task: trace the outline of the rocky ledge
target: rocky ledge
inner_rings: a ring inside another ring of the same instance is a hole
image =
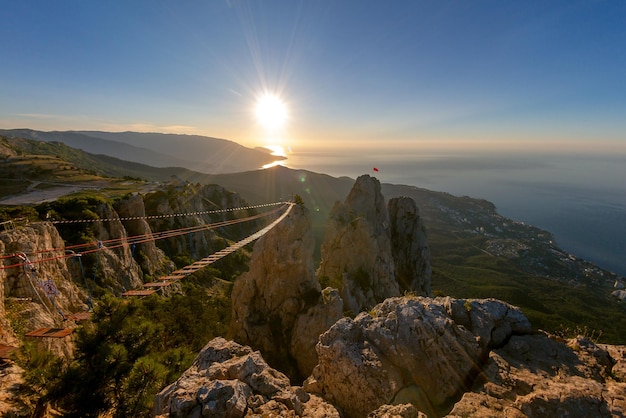
[[[208,343],[190,368],[180,378],[156,396],[154,414],[160,417],[243,417],[247,416],[358,417],[478,416],[484,417],[591,416],[624,416],[626,409],[626,347],[597,345],[582,337],[562,341],[543,333],[532,333],[530,324],[518,308],[496,300],[467,300],[446,298],[398,297],[385,300],[369,312],[363,312],[353,319],[344,317],[322,334],[316,347],[318,363],[302,387],[292,386],[286,375],[268,366],[260,353],[240,344],[217,338]]]
[[[193,364],[178,380],[158,394],[155,403],[156,417],[225,417],[266,416],[339,417],[337,410],[318,396],[307,393],[301,388],[292,386],[286,375],[268,366],[258,351],[254,351],[249,347],[218,337],[209,342],[198,355]]]

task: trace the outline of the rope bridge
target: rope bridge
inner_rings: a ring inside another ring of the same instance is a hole
[[[34,291],[44,306],[52,313],[50,307],[55,308],[64,320],[77,321],[90,319],[90,312],[80,312],[72,314],[64,314],[55,302],[54,297],[59,294],[52,280],[41,281],[33,264],[74,257],[80,261],[80,257],[84,254],[99,252],[106,248],[112,249],[152,241],[174,237],[236,224],[261,218],[283,211],[279,217],[268,225],[245,238],[204,258],[162,277],[157,281],[143,284],[141,289],[127,290],[121,296],[147,296],[174,283],[232,253],[263,236],[288,216],[294,206],[293,202],[278,202],[268,204],[202,212],[126,218],[71,220],[73,221],[55,221],[52,223],[106,222],[124,220],[151,219],[179,216],[192,216],[211,213],[227,212],[280,205],[277,209],[239,219],[223,221],[191,227],[175,229],[147,234],[69,246],[62,248],[45,249],[30,253],[28,255],[39,255],[43,258],[36,260],[29,259],[26,253],[0,255],[0,260],[10,258],[17,258],[19,262],[11,265],[0,266],[0,269],[22,268]],[[63,328],[41,328],[25,334],[30,337],[42,337],[61,338],[70,334],[73,329]],[[38,288],[48,297],[51,307],[42,300]]]
[[[122,296],[146,296],[156,292],[156,288],[162,288],[182,279],[188,275],[208,266],[213,263],[263,236],[270,230],[283,220],[290,212],[294,204],[289,203],[286,211],[278,218],[269,225],[245,238],[211,255],[173,272],[169,275],[159,278],[157,282],[152,282],[143,284],[144,289],[130,290],[123,293]]]

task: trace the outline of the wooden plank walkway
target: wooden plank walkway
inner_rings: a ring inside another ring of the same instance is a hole
[[[8,359],[10,354],[16,350],[18,349],[18,347],[10,346],[2,344],[0,344],[0,359]]]
[[[148,288],[155,288],[155,289],[164,287],[169,286],[173,283],[172,282],[164,281],[160,282],[155,282],[145,283],[144,282],[143,287]]]
[[[66,316],[66,319],[72,321],[78,321],[87,320],[91,319],[91,312],[78,312],[76,313],[70,314]]]
[[[126,297],[131,296],[140,296],[138,297],[148,296],[156,292],[155,290],[151,289],[138,289],[136,290],[129,290],[125,292],[124,291],[121,295]]]
[[[182,275],[167,275],[169,276],[164,276],[157,279],[160,281],[177,281],[182,279],[186,276]]]
[[[63,328],[39,328],[39,329],[26,333],[25,336],[29,337],[52,338],[63,338],[67,336],[73,332],[73,329]]]

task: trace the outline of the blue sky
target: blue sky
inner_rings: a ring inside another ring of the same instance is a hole
[[[43,1],[3,0],[0,4],[0,128],[30,128],[44,130],[127,130],[190,133],[226,138],[250,147],[274,144],[300,149],[319,147],[366,150],[509,149],[604,150],[626,152],[626,1],[375,1],[363,0],[175,1]],[[254,103],[265,90],[279,96],[287,104],[288,123],[278,131],[267,132],[254,118]]]

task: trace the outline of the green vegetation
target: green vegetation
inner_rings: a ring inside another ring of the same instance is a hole
[[[62,410],[67,417],[95,417],[106,411],[113,410],[116,417],[149,416],[154,395],[167,384],[171,383],[188,367],[206,342],[217,336],[225,336],[230,318],[230,300],[225,293],[186,283],[183,293],[167,298],[154,295],[143,299],[122,300],[108,296],[102,297],[93,314],[93,320],[77,330],[76,356],[70,362],[64,362],[40,349],[33,349],[28,345],[22,350],[20,361],[27,371],[24,377],[29,389]]]
[[[319,282],[322,289],[329,287],[341,290],[343,289],[343,281],[342,277],[338,275],[331,279],[328,275],[324,275],[318,278]]]
[[[83,197],[72,197],[62,198],[52,202],[48,202],[37,206],[36,209],[41,219],[52,220],[97,220],[101,218],[96,212],[105,204],[110,202],[99,195],[91,194]],[[66,242],[76,244],[80,244],[94,242],[98,240],[95,222],[85,222],[87,223],[67,224],[58,224],[57,229]]]
[[[301,196],[297,194],[295,195],[293,200],[295,204],[300,205],[304,205],[304,202]]]
[[[21,175],[30,174],[38,175],[40,180],[44,179],[53,180],[92,180],[96,177],[118,177],[129,176],[123,172],[103,162],[101,158],[75,148],[70,147],[60,142],[37,141],[19,138],[6,138],[6,143],[14,149],[18,155],[12,158],[12,167],[19,170]]]
[[[141,299],[124,300],[111,296],[111,289],[119,286],[120,277],[110,278],[104,277],[98,263],[98,253],[86,254],[79,259],[89,281],[94,280],[96,305],[91,319],[75,332],[76,346],[74,358],[63,362],[39,347],[26,346],[18,359],[25,369],[26,386],[32,395],[62,411],[65,416],[93,417],[108,413],[118,417],[133,416],[148,416],[156,392],[175,380],[191,363],[201,348],[215,336],[226,336],[231,314],[230,293],[233,281],[247,268],[250,247],[236,252],[189,276],[175,285],[174,292],[167,297],[154,295]],[[35,208],[7,208],[3,213],[8,219],[20,215],[56,220],[92,219],[96,222],[107,206],[117,203],[96,194],[80,197],[70,197],[39,205]],[[58,231],[67,243],[93,243],[99,239],[99,222],[57,224]],[[172,258],[180,267],[191,263],[204,255],[193,254],[186,236],[173,238],[172,247],[179,248]],[[154,196],[173,204],[196,198],[197,192],[187,187],[182,190],[170,190]],[[213,231],[208,231],[206,237],[208,243],[221,249],[230,242]],[[139,250],[132,255],[140,262],[146,256]],[[182,218],[175,218],[178,227],[188,226]],[[216,201],[222,201],[222,196],[210,194],[203,199],[211,197]],[[249,235],[249,230],[241,228],[237,233]],[[167,248],[166,239],[156,242]],[[158,205],[158,201],[150,200],[150,204]],[[151,279],[145,274],[144,280]]]
[[[369,290],[372,285],[372,280],[368,272],[364,268],[360,267],[354,272],[350,275],[353,282],[361,289],[365,291]]]
[[[34,208],[30,206],[11,206],[7,207],[0,207],[0,222],[11,221],[17,222],[19,225],[21,221],[22,222],[32,222],[40,220],[38,212]]]
[[[485,239],[475,235],[465,236],[452,236],[438,229],[430,232],[431,262],[433,270],[432,286],[444,294],[459,298],[496,298],[520,307],[536,329],[542,329],[559,335],[563,329],[593,329],[599,342],[621,344],[625,343],[623,331],[626,326],[626,306],[611,299],[609,283],[602,284],[582,279],[570,284],[532,274],[511,260],[485,254],[481,249]]]
[[[26,370],[26,385],[40,400],[54,403],[68,416],[97,416],[112,409],[116,416],[147,416],[154,394],[186,369],[202,346],[214,336],[226,336],[231,310],[229,294],[233,282],[246,268],[251,246],[185,278],[182,293],[167,297],[151,296],[144,299],[120,300],[110,296],[110,284],[97,267],[97,255],[90,254],[82,258],[87,276],[95,278],[97,303],[92,322],[86,323],[76,334],[76,357],[70,361],[62,361],[34,345],[25,344],[19,359]],[[486,234],[471,233],[477,225],[487,227],[495,210],[491,203],[412,188],[399,188],[397,195],[408,195],[415,199],[428,230],[435,294],[464,298],[498,298],[520,307],[535,326],[565,337],[581,334],[601,342],[625,344],[626,305],[611,300],[608,282],[584,276],[540,245],[538,230],[509,227],[506,239],[514,243],[528,238],[522,257],[508,257],[491,253]],[[123,173],[125,180],[108,178],[102,191],[80,191],[68,197],[33,207],[0,207],[0,220],[46,220],[99,219],[100,207],[137,191],[139,178],[169,178],[169,172],[67,149],[61,144],[34,144],[24,144],[20,155],[5,158],[0,170],[0,177],[6,180],[0,188],[0,196],[23,190],[28,186],[39,189],[80,181],[105,181],[103,177]],[[335,201],[344,199],[353,183],[350,179],[335,179],[313,173],[278,168],[256,172],[202,177],[202,181],[221,184],[240,193],[251,202],[265,203],[295,193],[294,202],[310,207],[313,230],[319,244],[322,240],[329,211]],[[166,201],[174,211],[195,198],[213,208],[226,195],[217,189],[199,193],[201,184],[186,184],[163,189],[145,196],[146,213],[153,214]],[[181,236],[175,246],[162,239],[156,243],[179,268],[205,255],[194,253],[190,240]],[[57,225],[67,244],[94,243],[99,239],[95,223]],[[205,235],[206,251],[222,248],[247,234],[249,226],[240,226],[227,231],[215,230]],[[154,231],[189,227],[180,217],[154,222]],[[16,306],[6,303],[7,312],[16,331],[23,332]],[[357,285],[365,289],[371,286],[371,279],[363,270],[352,273]],[[342,289],[342,277],[321,277],[320,286]],[[220,220],[232,219],[236,214],[218,215]],[[140,262],[144,256],[139,249],[133,257]],[[276,328],[279,323],[275,318],[267,319]],[[539,269],[531,264],[540,259]],[[387,198],[395,195],[387,188]],[[464,307],[471,311],[471,302]]]

